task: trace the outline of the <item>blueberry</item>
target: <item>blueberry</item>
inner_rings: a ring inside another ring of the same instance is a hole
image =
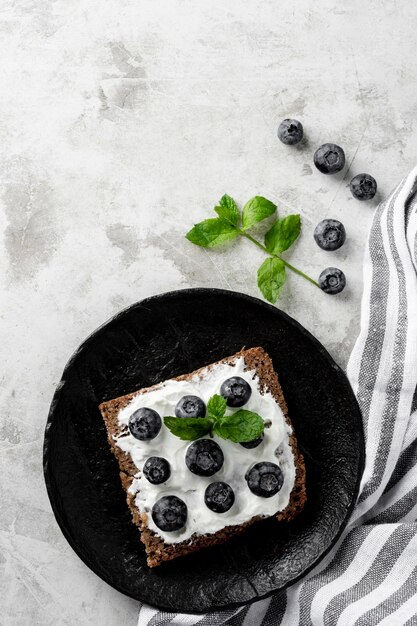
[[[280,124],[278,128],[278,137],[281,142],[287,145],[294,145],[298,143],[302,140],[303,136],[303,127],[301,123],[297,120],[293,119],[284,119]]]
[[[183,500],[175,496],[163,496],[155,503],[152,509],[152,518],[157,527],[166,532],[170,532],[179,530],[185,525],[187,518],[187,507]]]
[[[356,176],[351,180],[350,185],[350,189],[352,194],[356,199],[361,200],[368,200],[372,199],[375,195],[377,190],[377,182],[371,175],[364,173]]]
[[[344,226],[340,221],[332,219],[325,219],[316,226],[314,233],[314,238],[318,246],[324,250],[331,251],[339,249],[344,243],[346,239],[346,232]]]
[[[220,389],[220,395],[226,398],[228,407],[240,407],[247,403],[252,393],[250,385],[243,378],[236,376],[228,379],[223,382]]]
[[[224,460],[223,452],[217,443],[210,439],[200,439],[190,444],[187,450],[185,458],[185,462],[189,470],[193,473],[202,476],[211,476],[222,468]]]
[[[170,476],[171,472],[169,462],[165,458],[153,456],[148,458],[145,463],[143,469],[143,473],[147,479],[151,484],[160,484],[166,482]]]
[[[280,491],[283,483],[283,473],[279,466],[271,462],[259,462],[252,467],[247,473],[245,477],[249,488],[255,495],[267,498],[271,497]]]
[[[204,498],[206,506],[215,513],[223,513],[229,510],[232,506],[235,500],[235,496],[232,488],[226,482],[213,482],[206,488]]]
[[[264,436],[263,434],[258,438],[248,442],[241,442],[240,445],[247,449],[251,449],[255,448],[261,444],[264,438]]]
[[[314,163],[319,171],[325,174],[333,174],[342,170],[345,164],[345,155],[343,149],[338,145],[331,143],[327,143],[320,146],[316,151],[314,155]]]
[[[145,407],[137,410],[130,416],[128,426],[131,433],[135,438],[143,441],[154,439],[158,434],[161,428],[162,424],[161,418],[157,412],[152,409],[146,408]]]
[[[346,284],[346,279],[344,274],[339,268],[329,267],[322,271],[319,277],[318,281],[321,289],[325,292],[332,295],[339,293],[343,290]]]
[[[178,402],[175,409],[175,415],[180,418],[197,417],[204,417],[206,412],[206,407],[202,399],[197,396],[193,395],[186,395],[181,398]]]

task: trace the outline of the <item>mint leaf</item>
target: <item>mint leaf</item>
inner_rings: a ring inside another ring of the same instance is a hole
[[[236,203],[231,197],[226,194],[221,198],[218,207],[217,205],[214,209],[220,218],[234,226],[238,226],[240,215],[240,213]]]
[[[219,395],[215,394],[209,400],[207,404],[207,408],[209,417],[215,420],[221,420],[225,414],[226,408],[227,403],[225,398]]]
[[[225,416],[221,422],[216,422],[213,428],[213,432],[225,439],[227,439],[237,443],[251,441],[261,436],[264,429],[264,424],[261,416],[253,412],[242,409],[228,416]]]
[[[283,218],[277,219],[265,236],[265,245],[268,251],[272,254],[279,254],[289,248],[293,244],[300,234],[301,230],[301,220],[299,214],[293,214]]]
[[[181,418],[169,416],[163,418],[164,423],[172,434],[183,440],[195,440],[207,434],[211,431],[213,424],[213,420],[206,418]]]
[[[276,210],[276,205],[262,196],[256,196],[248,201],[243,208],[242,217],[242,226],[245,231],[255,224],[263,220],[273,214]]]
[[[284,262],[277,258],[267,258],[262,264],[258,270],[258,287],[266,299],[271,303],[275,303],[279,296],[280,291],[286,279]]]
[[[238,232],[234,226],[226,222],[220,218],[211,218],[203,221],[197,224],[186,234],[186,238],[193,243],[202,247],[211,248],[231,240],[235,238],[238,234]]]
[[[214,394],[209,400],[207,404],[208,418],[182,418],[167,416],[163,418],[164,423],[172,434],[183,440],[191,441],[199,438],[212,432],[223,438],[236,442],[247,442],[257,438],[263,433],[264,427],[263,419],[256,413],[246,410],[240,410],[230,415],[225,415],[226,407],[226,399],[220,395]]]

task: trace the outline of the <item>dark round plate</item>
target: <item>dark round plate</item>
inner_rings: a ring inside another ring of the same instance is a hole
[[[44,471],[48,493],[56,519],[70,545],[87,565],[106,582],[125,594],[154,606],[175,611],[196,612],[228,608],[259,599],[287,586],[306,574],[333,545],[347,521],[357,495],[364,462],[364,445],[360,413],[352,390],[344,374],[317,340],[295,321],[274,307],[246,295],[215,289],[190,289],[152,297],[124,310],[90,336],[70,359],[53,399],[47,423],[44,447]],[[147,567],[144,550],[130,516],[118,475],[118,466],[108,447],[105,430],[98,408],[100,402],[190,371],[234,353],[244,347],[263,346],[270,355],[278,372],[298,439],[306,461],[308,502],[304,511],[294,522],[287,524],[269,518],[227,543],[168,563],[152,570]]]

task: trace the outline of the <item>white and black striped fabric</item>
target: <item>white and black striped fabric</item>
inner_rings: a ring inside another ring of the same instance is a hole
[[[400,184],[388,199],[379,205],[372,224],[364,260],[364,290],[362,304],[361,331],[348,365],[348,375],[362,410],[366,443],[366,463],[358,501],[348,526],[333,550],[307,577],[286,591],[237,611],[203,615],[187,615],[159,612],[145,605],[140,608],[138,626],[221,626],[373,626],[417,626],[417,396],[415,392],[417,380],[417,167]]]

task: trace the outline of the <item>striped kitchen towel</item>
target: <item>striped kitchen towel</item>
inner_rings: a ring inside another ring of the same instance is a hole
[[[377,624],[388,626],[417,625],[417,397],[415,393],[417,380],[417,167],[377,209],[370,232],[364,262],[364,290],[362,304],[361,331],[348,364],[348,375],[362,411],[366,443],[366,463],[358,501],[349,523],[335,547],[307,577],[287,590],[267,599],[231,612],[203,615],[185,615],[160,612],[144,605],[140,608],[138,626],[215,626],[219,625],[238,626],[370,626]]]

